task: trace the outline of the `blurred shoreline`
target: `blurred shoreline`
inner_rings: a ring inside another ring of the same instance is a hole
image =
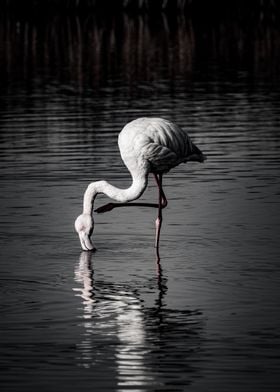
[[[152,81],[167,78],[174,81],[188,78],[194,80],[197,61],[201,64],[200,69],[203,73],[202,77],[209,82],[225,72],[243,73],[251,78],[261,77],[275,80],[279,77],[280,63],[280,30],[278,25],[257,23],[253,26],[234,20],[222,20],[212,25],[203,25],[184,15],[168,15],[161,13],[157,17],[148,14],[130,15],[125,13],[101,19],[95,15],[80,16],[70,15],[54,15],[43,18],[26,19],[16,15],[0,15],[0,83],[5,85],[10,81],[25,80],[29,83],[38,77],[50,78],[61,83],[71,81],[78,84],[81,89],[85,85],[93,88],[108,80],[121,77],[124,83],[130,85],[138,81]]]

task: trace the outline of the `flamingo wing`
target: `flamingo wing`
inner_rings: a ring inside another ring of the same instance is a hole
[[[172,168],[176,166],[182,162],[176,153],[167,147],[157,143],[148,143],[143,150],[143,157],[150,163],[151,167],[151,172],[156,172],[160,173],[167,172]]]

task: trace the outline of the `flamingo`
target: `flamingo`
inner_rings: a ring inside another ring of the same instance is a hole
[[[177,165],[191,161],[204,162],[205,156],[193,142],[185,131],[175,124],[163,118],[151,118],[143,117],[132,121],[125,125],[118,137],[118,143],[121,156],[123,161],[130,173],[132,178],[132,184],[126,189],[121,189],[114,186],[105,181],[96,181],[89,184],[84,194],[83,203],[83,213],[75,220],[75,229],[79,236],[82,249],[87,251],[95,250],[91,237],[94,228],[93,211],[95,198],[100,192],[119,203],[109,203],[94,210],[97,214],[107,212],[117,207],[137,206],[156,207],[158,210],[158,214],[155,224],[156,228],[155,247],[158,255],[159,247],[160,232],[162,224],[162,209],[167,206],[167,200],[163,190],[162,181],[162,176]],[[139,198],[143,193],[147,186],[149,172],[153,174],[158,188],[158,204],[150,203],[128,203]]]

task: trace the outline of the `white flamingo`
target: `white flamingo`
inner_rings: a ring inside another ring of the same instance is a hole
[[[97,181],[89,184],[84,194],[83,205],[83,213],[75,220],[75,228],[79,236],[82,250],[94,250],[94,246],[90,238],[94,227],[94,221],[92,217],[94,201],[98,193],[103,193],[110,198],[115,200],[120,203],[109,203],[99,208],[94,212],[101,213],[109,211],[116,207],[133,206],[145,206],[158,208],[158,216],[156,220],[156,234],[155,245],[158,255],[160,231],[162,223],[162,209],[166,207],[167,201],[162,186],[162,175],[181,163],[191,161],[203,162],[205,158],[203,154],[190,139],[187,133],[182,129],[173,123],[161,118],[139,118],[126,125],[120,133],[118,139],[119,148],[122,159],[129,171],[132,177],[132,185],[126,189],[121,189],[114,186],[105,181]],[[148,173],[153,173],[159,190],[159,199],[158,204],[146,203],[127,203],[140,197],[147,187],[148,177]]]

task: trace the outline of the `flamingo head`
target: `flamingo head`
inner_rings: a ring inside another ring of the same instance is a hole
[[[79,236],[80,241],[82,249],[87,251],[94,250],[95,250],[94,246],[90,238],[93,231],[94,226],[94,222],[92,216],[89,214],[80,214],[82,215],[78,216],[75,222],[75,229]]]

